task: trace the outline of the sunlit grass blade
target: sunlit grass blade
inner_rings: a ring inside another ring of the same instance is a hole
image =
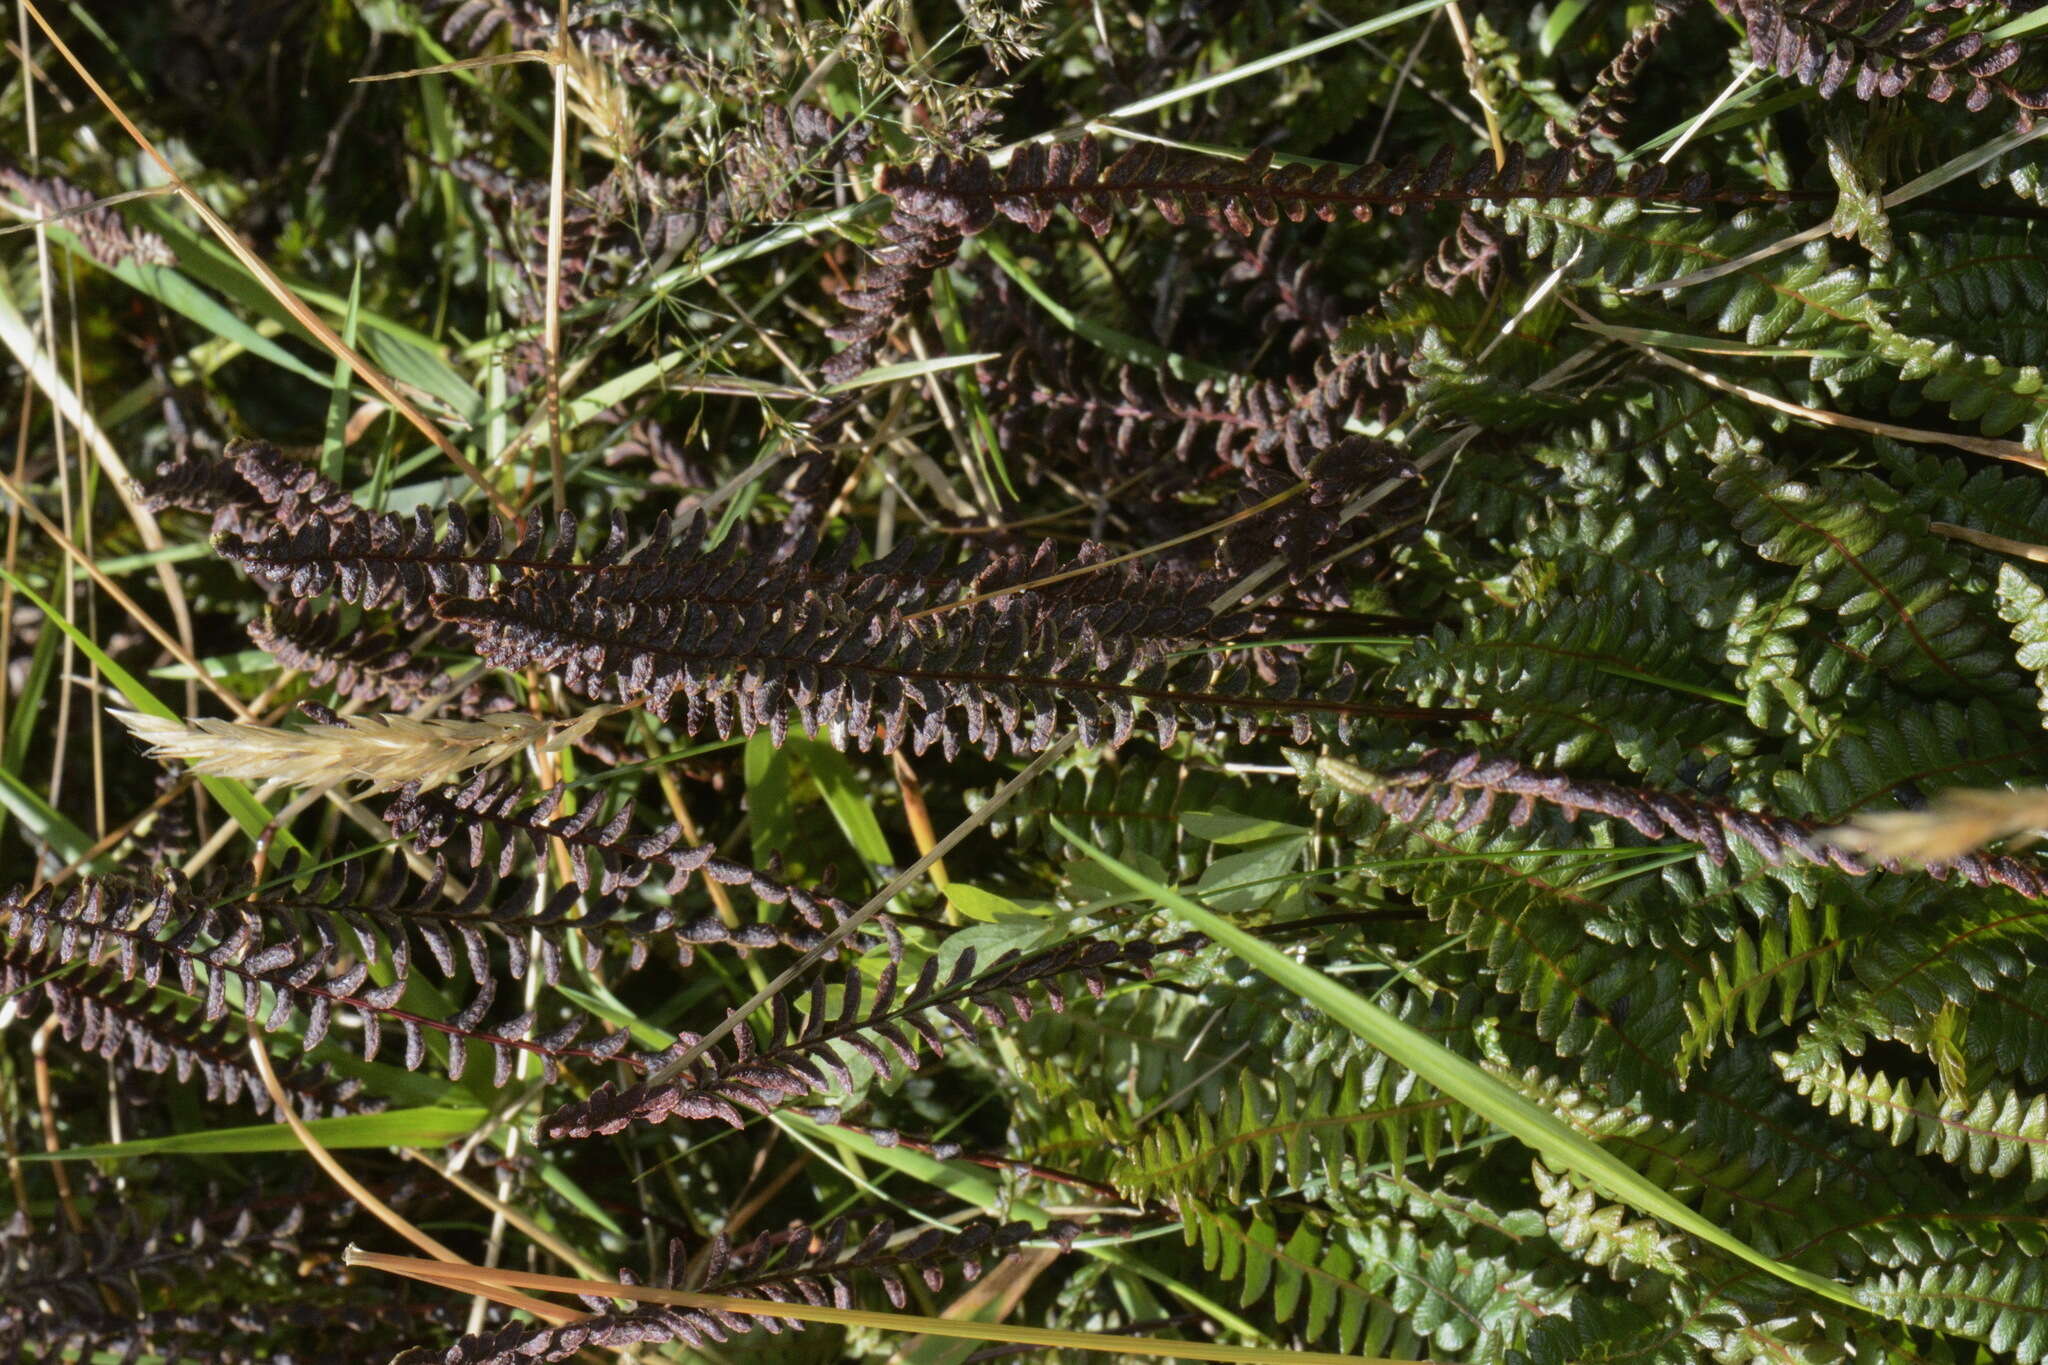
[[[467,1135],[487,1116],[483,1108],[430,1106],[312,1120],[306,1123],[326,1147],[340,1149],[365,1148],[436,1147]],[[69,1147],[53,1153],[23,1152],[23,1161],[125,1160],[143,1157],[181,1155],[227,1155],[300,1150],[300,1144],[289,1127],[275,1122],[256,1125],[205,1130],[109,1144]]]
[[[1172,888],[1098,849],[1053,816],[1051,823],[1069,842],[1118,879],[1224,947],[1456,1101],[1521,1141],[1553,1168],[1577,1174],[1624,1203],[1784,1281],[1839,1305],[1860,1306],[1857,1296],[1845,1286],[1764,1255],[1470,1061],[1321,972],[1296,960]]]

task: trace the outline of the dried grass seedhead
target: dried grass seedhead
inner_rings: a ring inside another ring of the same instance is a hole
[[[2004,790],[1955,789],[1936,796],[1926,810],[1865,813],[1821,835],[1826,841],[1848,850],[1917,865],[1947,861],[1972,853],[1998,840],[2025,835],[2028,843],[2048,826],[2048,789]]]
[[[471,720],[421,719],[399,715],[344,716],[337,724],[294,730],[206,719],[186,723],[117,709],[111,712],[159,758],[184,760],[201,774],[251,781],[277,780],[299,787],[362,781],[374,792],[393,791],[415,781],[428,788],[453,782],[464,772],[497,765],[530,745],[554,752],[586,734],[599,720],[626,707],[600,705],[566,721],[541,720],[518,712],[503,712]]]

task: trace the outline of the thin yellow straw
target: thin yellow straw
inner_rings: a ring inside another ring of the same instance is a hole
[[[452,1285],[474,1273],[479,1280],[528,1289],[590,1295],[691,1308],[989,1342],[1102,1352],[1162,1359],[1219,1362],[1229,1365],[1428,1365],[1432,1363],[1265,1347],[1249,1347],[955,1320],[754,1299],[500,1269],[468,1272],[429,1260],[370,1252],[351,1246],[345,1252],[344,1263]]]

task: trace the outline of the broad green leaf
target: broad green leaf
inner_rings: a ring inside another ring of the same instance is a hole
[[[1297,868],[1308,838],[1305,833],[1263,841],[1213,861],[1203,870],[1196,890],[1204,903],[1226,913],[1245,913],[1264,908],[1287,888],[1287,876]]]
[[[1029,912],[1012,900],[966,883],[952,881],[946,889],[947,898],[960,913],[971,919],[987,923],[1031,917]]]
[[[1306,827],[1259,817],[1247,816],[1225,809],[1210,811],[1183,811],[1179,818],[1181,826],[1195,836],[1208,842],[1220,844],[1237,844],[1257,842],[1285,835],[1308,835]]]

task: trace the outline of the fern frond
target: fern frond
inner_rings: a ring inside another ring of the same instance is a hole
[[[1249,1195],[1268,1197],[1275,1187],[1298,1186],[1318,1173],[1335,1189],[1349,1184],[1348,1172],[1380,1159],[1400,1169],[1410,1158],[1410,1149],[1430,1166],[1482,1125],[1476,1116],[1378,1054],[1352,1057],[1332,1067],[1275,1072],[1262,1081],[1246,1070],[1213,1110],[1197,1107],[1191,1116],[1165,1114],[1135,1135],[1129,1155],[1116,1164],[1114,1182],[1131,1197],[1242,1201]]]
[[[1877,667],[1948,690],[1978,686],[2010,690],[2016,684],[2000,651],[1990,647],[1993,626],[1983,601],[1959,587],[1966,577],[1952,551],[1936,537],[1892,513],[1893,496],[1876,480],[1800,480],[1758,456],[1728,454],[1716,456],[1715,485],[1732,512],[1737,532],[1766,560],[1790,566],[1821,585],[1814,604],[1835,614],[1847,630],[1843,643]]]
[[[755,868],[719,856],[710,844],[687,845],[681,825],[672,822],[645,834],[633,834],[635,806],[629,798],[607,819],[602,804],[591,803],[572,813],[560,813],[568,790],[558,785],[528,801],[522,778],[481,772],[463,786],[429,790],[412,785],[386,806],[382,816],[395,833],[417,849],[448,853],[462,866],[507,878],[520,866],[544,860],[551,846],[567,849],[570,876],[578,890],[595,898],[575,925],[587,934],[600,932],[622,908],[621,896],[658,873],[665,877],[665,895],[679,897],[694,875],[723,886],[743,887],[764,905],[791,905],[798,918],[795,922],[728,925],[710,913],[686,920],[672,909],[654,911],[622,923],[633,941],[627,969],[639,968],[650,940],[667,937],[673,940],[686,966],[696,946],[727,943],[745,950],[784,945],[805,951],[821,940],[824,931],[852,914],[852,907],[822,890],[796,886]]]
[[[913,1278],[935,1293],[952,1278],[971,1282],[980,1275],[984,1258],[1000,1255],[1027,1240],[1046,1239],[1066,1248],[1080,1229],[1072,1223],[1058,1222],[1042,1230],[1026,1223],[976,1219],[956,1229],[927,1228],[901,1239],[890,1222],[881,1220],[851,1247],[846,1222],[835,1219],[816,1228],[801,1223],[761,1235],[737,1247],[720,1236],[697,1259],[686,1258],[681,1242],[671,1242],[663,1286],[773,1302],[854,1307],[856,1278],[877,1278],[893,1306],[901,1310],[908,1302],[906,1282]],[[392,1365],[521,1365],[564,1360],[588,1348],[609,1349],[677,1341],[702,1349],[759,1331],[773,1335],[806,1330],[806,1323],[796,1319],[648,1304],[621,1310],[607,1304],[580,1322],[562,1327],[517,1326],[465,1336],[442,1353],[417,1348],[398,1357]],[[637,1277],[621,1271],[621,1283],[638,1283]]]
[[[364,622],[345,628],[339,612],[312,610],[306,602],[294,600],[251,621],[247,629],[253,644],[275,657],[281,667],[307,673],[315,684],[331,688],[337,700],[369,705],[383,701],[407,709],[450,689],[450,681],[444,672],[401,643],[391,631],[369,629]],[[464,705],[474,707],[474,696],[467,698]]]
[[[1366,222],[1377,214],[1485,201],[1582,199],[1590,201],[1765,202],[1781,197],[1776,191],[1720,189],[1702,174],[1673,185],[1668,167],[1637,165],[1624,171],[1613,160],[1553,152],[1534,158],[1516,144],[1498,168],[1490,159],[1457,176],[1448,147],[1425,166],[1409,158],[1392,167],[1374,164],[1352,169],[1273,164],[1270,149],[1261,148],[1241,162],[1219,160],[1142,141],[1109,163],[1092,135],[1071,143],[1027,143],[1001,171],[979,157],[884,168],[877,185],[900,206],[921,217],[936,216],[972,236],[1003,216],[1039,233],[1051,224],[1055,208],[1065,207],[1098,237],[1108,233],[1114,208],[1149,203],[1170,223],[1180,224],[1192,213],[1243,236],[1282,220],[1351,218]]]
[[[921,1066],[920,1051],[942,1056],[946,1045],[942,1023],[971,1038],[981,1029],[970,1007],[992,1026],[1003,1027],[1033,1015],[1032,987],[1041,991],[1047,1008],[1064,1010],[1067,998],[1057,978],[1074,974],[1091,995],[1101,995],[1105,969],[1147,965],[1154,956],[1178,946],[1076,939],[1028,956],[1009,951],[980,972],[972,948],[962,948],[941,980],[939,956],[928,957],[912,984],[898,987],[901,939],[891,939],[891,956],[867,1001],[865,979],[857,967],[847,969],[835,1011],[825,976],[816,976],[799,1025],[785,995],[773,997],[769,1025],[758,1033],[746,1022],[733,1029],[731,1046],[711,1049],[674,1082],[615,1090],[607,1081],[584,1100],[565,1105],[542,1121],[541,1132],[551,1139],[617,1133],[636,1121],[658,1124],[672,1116],[745,1126],[741,1107],[766,1114],[779,1105],[817,1094],[852,1091],[856,1078],[840,1049],[859,1057],[880,1077]],[[684,1033],[671,1051],[676,1057],[699,1040]]]
[[[1618,1279],[1629,1282],[1645,1271],[1675,1278],[1685,1275],[1698,1254],[1680,1235],[1668,1232],[1654,1220],[1629,1218],[1629,1211],[1620,1205],[1600,1204],[1593,1190],[1549,1170],[1540,1161],[1534,1165],[1533,1174],[1552,1241],[1586,1265],[1607,1270]]]
[[[1923,1082],[1855,1069],[1817,1049],[1772,1055],[1782,1072],[1813,1104],[1860,1127],[1888,1137],[1894,1146],[1910,1146],[1920,1155],[1934,1154],[1971,1172],[2000,1177],[2022,1170],[2030,1180],[2048,1179],[2048,1095],[2028,1097],[2001,1083],[1975,1087],[1968,1095],[1950,1096]]]
[[[2037,1253],[2008,1251],[2003,1254],[1966,1257],[1953,1262],[1887,1275],[1858,1289],[1858,1295],[1872,1310],[1898,1321],[1946,1331],[1984,1343],[2022,1365],[2033,1365],[2048,1356],[2048,1266]]]
[[[1992,45],[1981,32],[1952,33],[1940,23],[1908,24],[1915,12],[1910,0],[1740,0],[1754,61],[1831,99],[1846,86],[1861,100],[1896,97],[1920,82],[1925,98],[1942,103],[1961,91],[1964,106],[1975,113],[2001,99],[2023,110],[2048,109],[2048,91],[2022,92],[1999,77],[2021,59],[2017,40]]]
[[[1787,896],[1788,913],[1782,923],[1767,922],[1754,931],[1736,930],[1725,961],[1718,951],[1708,958],[1709,975],[1699,984],[1697,1001],[1686,1006],[1688,1028],[1678,1058],[1684,1069],[1712,1054],[1719,1042],[1732,1042],[1738,1031],[1757,1033],[1775,996],[1777,1023],[1790,1026],[1805,1013],[1822,1008],[1851,948],[1850,937],[1841,930],[1838,906],[1830,900],[1817,910],[1801,895]]]
[[[551,1080],[564,1060],[594,1063],[616,1058],[631,1038],[623,1031],[584,1046],[575,1041],[589,1025],[579,1016],[543,1034],[530,1010],[493,1025],[484,1022],[495,1004],[497,975],[481,968],[473,1000],[448,1019],[434,1018],[402,1007],[408,983],[402,937],[392,942],[395,981],[372,985],[373,937],[366,928],[355,935],[362,957],[346,951],[329,912],[346,921],[358,909],[318,903],[308,911],[198,894],[175,877],[145,887],[89,878],[59,898],[47,886],[33,894],[18,889],[0,897],[0,927],[10,959],[26,969],[45,972],[72,963],[109,964],[120,978],[156,988],[168,982],[200,1003],[198,1017],[211,1025],[236,1012],[250,1033],[275,1033],[300,1020],[299,1050],[307,1053],[324,1041],[336,1019],[360,1018],[363,1059],[374,1060],[387,1028],[401,1037],[405,1069],[416,1070],[426,1061],[430,1033],[445,1041],[447,1074],[459,1080],[472,1043],[489,1052],[501,1087],[520,1052],[537,1058]],[[422,936],[451,968],[445,935],[430,932]],[[463,940],[474,954],[480,945],[471,928]]]
[[[1573,1291],[1545,1284],[1503,1258],[1475,1255],[1454,1243],[1428,1244],[1408,1225],[1356,1227],[1305,1216],[1289,1233],[1263,1212],[1248,1216],[1187,1201],[1181,1207],[1189,1244],[1201,1247],[1204,1269],[1240,1284],[1239,1303],[1264,1305],[1278,1322],[1295,1323],[1304,1342],[1334,1339],[1340,1351],[1370,1355],[1460,1352],[1479,1360],[1501,1359],[1541,1317],[1565,1310]]]

